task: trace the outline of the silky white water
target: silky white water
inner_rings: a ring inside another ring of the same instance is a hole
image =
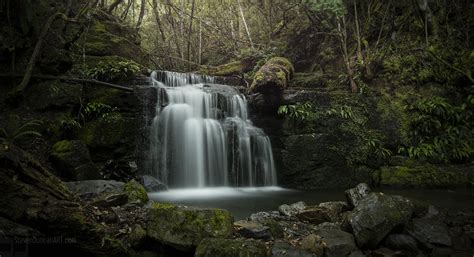
[[[246,98],[236,90],[229,86],[213,84],[213,77],[182,73],[166,72],[155,72],[152,76],[152,83],[159,88],[159,92],[156,114],[153,120],[150,142],[150,154],[153,161],[151,167],[152,173],[171,188],[197,188],[231,186],[245,187],[266,186],[275,186],[277,181],[270,140],[261,129],[255,127],[248,118],[247,103]]]

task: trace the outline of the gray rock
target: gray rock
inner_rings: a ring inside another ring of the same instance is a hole
[[[328,222],[332,220],[329,214],[329,210],[325,208],[321,207],[311,207],[296,213],[297,218],[302,221],[306,221],[315,225],[320,224],[324,222]]]
[[[85,181],[67,182],[65,183],[69,190],[74,193],[78,195],[82,198],[91,199],[100,195],[105,194],[116,194],[124,192],[125,183],[111,180],[83,180]]]
[[[267,249],[264,243],[257,241],[253,240],[231,239],[226,239],[206,238],[199,243],[195,252],[195,257],[234,257],[238,256],[267,257]]]
[[[409,255],[416,255],[419,251],[418,249],[416,240],[412,237],[408,235],[402,234],[391,234],[386,237],[383,242],[383,245],[390,249],[395,250],[400,250],[405,253]]]
[[[349,233],[343,231],[337,230],[328,229],[328,230],[324,229],[322,230],[316,231],[316,234],[321,237],[321,241],[323,242],[324,248],[324,257],[336,257],[347,256],[353,251],[357,250],[356,244],[353,236]]]
[[[434,245],[448,246],[452,246],[452,241],[447,226],[439,220],[435,218],[420,218],[412,220],[407,229],[408,234],[415,238],[424,245],[429,248],[434,248],[433,244]]]
[[[262,224],[256,222],[243,220],[239,220],[241,221],[234,222],[234,226],[237,227],[237,232],[244,237],[249,238],[268,240],[272,239],[272,234],[270,228],[270,227],[262,225]]]
[[[294,203],[290,205],[285,204],[278,207],[280,213],[285,216],[293,216],[300,212],[306,208],[306,203],[305,203],[301,201],[300,202]]]
[[[349,189],[345,191],[346,198],[348,202],[352,207],[356,207],[361,200],[368,196],[371,191],[370,187],[365,183],[361,183],[356,186],[356,187]]]
[[[331,221],[339,221],[342,213],[351,210],[351,207],[346,203],[348,202],[340,201],[337,201],[333,202],[324,202],[319,204],[319,207],[325,208],[329,211],[327,212],[331,219]]]
[[[168,190],[168,187],[163,183],[154,177],[147,175],[145,175],[141,177],[141,183],[145,188],[147,192],[155,192],[164,191]]]
[[[372,193],[360,201],[353,211],[348,214],[347,221],[354,236],[359,247],[365,247],[372,248],[376,247],[383,238],[394,228],[408,222],[412,215],[413,207],[410,201],[404,200],[380,193]]]
[[[252,214],[251,214],[249,219],[252,221],[258,222],[263,224],[269,221],[297,221],[296,217],[280,215],[280,211],[271,211],[269,212],[260,212]]]
[[[296,248],[285,242],[286,241],[276,240],[272,248],[272,256],[275,257],[313,257],[315,256],[311,253],[307,251]]]

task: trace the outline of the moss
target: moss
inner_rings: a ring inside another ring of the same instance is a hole
[[[216,209],[197,209],[185,207],[179,207],[165,203],[152,203],[148,215],[148,236],[152,238],[181,250],[188,251],[192,250],[203,238],[227,238],[231,236],[233,229],[233,218],[228,211]]]
[[[462,171],[459,166],[455,167],[444,166],[436,166],[427,164],[427,165],[416,166],[410,167],[404,166],[386,167],[382,167],[379,174],[380,184],[385,186],[402,187],[413,187],[420,188],[418,187],[435,188],[458,187],[469,187],[474,185],[474,174],[467,169]]]
[[[270,220],[266,222],[265,221],[264,225],[269,227],[271,233],[274,238],[283,238],[284,236],[284,230],[281,225],[277,222],[273,220]]]
[[[274,57],[265,63],[255,74],[253,82],[250,89],[254,92],[266,93],[268,92],[273,93],[277,93],[282,91],[287,88],[288,84],[294,73],[294,69],[291,63],[287,59],[280,57]]]
[[[250,240],[234,239],[204,239],[199,245],[196,250],[195,255],[197,257],[212,257],[216,256],[223,257],[244,257],[248,256],[259,257],[264,257],[268,256],[267,251],[265,244],[259,241]]]
[[[322,87],[327,84],[327,80],[328,80],[323,73],[319,72],[316,72],[312,73],[295,73],[290,85],[292,87],[305,87],[309,88]]]
[[[131,180],[124,185],[124,190],[128,197],[129,201],[133,202],[138,201],[142,203],[147,203],[149,199],[145,189],[143,186],[134,180]]]
[[[293,64],[287,59],[283,57],[273,57],[266,63],[271,64],[273,64],[282,66],[288,71],[289,78],[290,80],[293,76],[295,72],[295,70]]]

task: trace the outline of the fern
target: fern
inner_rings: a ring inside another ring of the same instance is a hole
[[[0,128],[0,142],[2,142],[3,146],[3,150],[7,151],[8,149],[9,151],[10,146],[20,139],[27,137],[41,137],[42,135],[38,132],[36,131],[41,127],[42,123],[42,122],[38,120],[31,120],[14,129],[11,133],[6,129],[4,128]]]

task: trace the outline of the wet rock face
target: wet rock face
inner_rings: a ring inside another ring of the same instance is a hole
[[[377,246],[385,236],[389,234],[395,227],[406,224],[412,216],[413,210],[413,206],[409,201],[400,197],[394,197],[380,193],[370,193],[370,194],[358,202],[358,203],[354,210],[348,214],[347,221],[355,237],[357,243],[359,247],[369,247],[369,248]]]
[[[155,192],[164,191],[168,190],[168,187],[160,181],[154,177],[146,175],[145,175],[141,177],[141,182],[147,192]]]
[[[205,238],[228,238],[232,235],[233,229],[233,217],[228,211],[217,209],[199,209],[174,206],[170,204],[160,203],[152,203],[149,208],[147,217],[148,223],[148,236],[153,239],[182,251],[191,251]],[[213,244],[208,245],[214,252]]]
[[[201,241],[198,246],[195,253],[194,257],[214,257],[218,256],[223,257],[243,257],[247,256],[258,257],[268,257],[266,246],[262,242],[256,241],[237,239],[223,239],[209,238]]]

